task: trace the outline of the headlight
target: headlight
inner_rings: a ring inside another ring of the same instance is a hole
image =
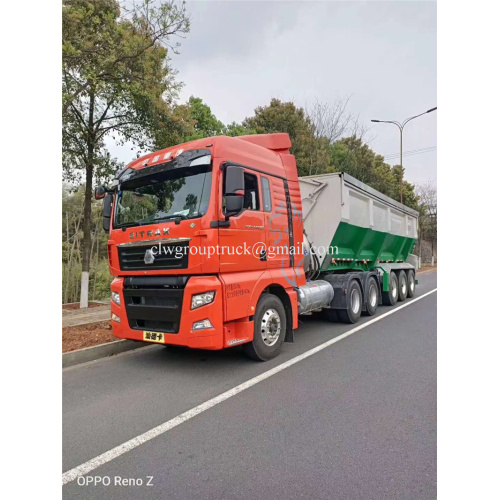
[[[201,294],[193,295],[192,298],[191,309],[195,309],[210,303],[214,301],[215,291],[209,291],[211,292],[206,292]]]
[[[119,323],[121,322],[120,317],[113,313],[112,313],[111,317],[112,321],[118,322]]]
[[[192,329],[193,330],[201,330],[206,329],[213,328],[213,327],[209,319],[204,319],[206,320],[199,321],[194,323]]]
[[[112,291],[111,293],[111,297],[112,301],[116,303],[116,304],[120,306],[121,305],[120,294],[117,292]]]

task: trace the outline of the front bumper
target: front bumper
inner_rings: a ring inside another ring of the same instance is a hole
[[[216,350],[224,348],[223,341],[224,336],[223,325],[223,311],[222,288],[221,283],[216,276],[191,276],[184,287],[177,333],[170,333],[162,332],[165,340],[161,343],[186,346],[193,348],[210,349]],[[162,330],[145,326],[142,330],[137,322],[127,316],[126,299],[124,292],[126,278],[115,278],[111,285],[111,290],[120,294],[120,306],[111,300],[111,312],[120,318],[120,322],[112,321],[113,334],[117,337],[131,340],[144,341],[144,331],[160,331]],[[191,311],[191,299],[193,295],[209,291],[215,291],[214,301]],[[212,324],[212,328],[201,330],[192,330],[193,324],[208,318]]]

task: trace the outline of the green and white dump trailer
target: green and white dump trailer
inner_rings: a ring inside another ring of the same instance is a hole
[[[412,252],[417,239],[418,223],[418,212],[392,199],[345,173],[334,173],[299,178],[303,212],[305,256],[304,266],[310,285],[299,289],[299,314],[319,309],[314,305],[320,305],[327,319],[355,323],[362,312],[373,316],[379,304],[392,305],[415,295],[415,275],[418,259]]]

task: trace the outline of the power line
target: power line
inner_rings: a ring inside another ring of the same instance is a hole
[[[437,150],[437,146],[433,146],[431,147],[427,147],[418,149],[410,150],[403,152],[403,157],[408,156],[412,156],[417,154],[421,154],[430,152],[435,151]],[[387,160],[396,159],[400,157],[400,153],[391,153],[393,154],[384,155],[384,159]]]
[[[406,156],[415,154],[419,154],[428,152],[433,151],[437,149],[437,146],[431,146],[433,147],[428,147],[411,150],[410,150],[403,152],[403,156]],[[389,154],[385,155],[385,158],[399,157],[401,153],[391,153],[393,154]]]
[[[436,146],[427,146],[429,147],[424,147],[411,150],[404,151],[403,154],[410,153],[418,152],[423,151],[435,149],[438,147]],[[399,151],[398,153],[389,154],[388,156],[397,155],[399,155]]]

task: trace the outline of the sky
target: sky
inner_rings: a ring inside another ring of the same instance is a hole
[[[185,84],[180,95],[182,103],[192,95],[202,98],[223,123],[238,122],[252,115],[256,107],[267,105],[273,97],[303,106],[314,104],[316,100],[327,103],[349,96],[349,111],[359,117],[359,123],[369,128],[370,147],[381,155],[399,154],[399,131],[395,125],[370,123],[371,119],[400,121],[437,106],[437,19],[435,2],[419,1],[323,1],[207,1],[187,1],[186,5],[191,17],[191,32],[181,41],[180,54],[171,56],[171,64],[178,72],[178,79]],[[437,111],[415,119],[405,127],[403,151],[437,147]],[[407,180],[416,183],[437,182],[437,152],[433,151],[403,157]],[[130,161],[130,151],[113,146],[110,151],[126,162]],[[387,163],[399,163],[399,157]]]

